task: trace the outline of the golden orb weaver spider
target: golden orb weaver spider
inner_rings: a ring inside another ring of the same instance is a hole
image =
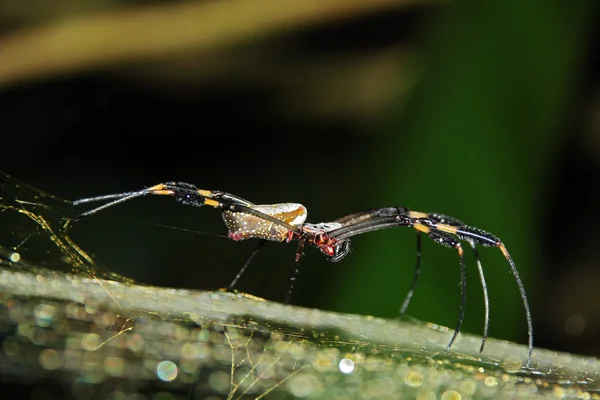
[[[224,192],[199,189],[193,184],[181,182],[166,182],[136,191],[86,198],[74,201],[74,205],[100,201],[111,200],[105,204],[80,214],[77,218],[82,218],[131,199],[148,195],[165,195],[174,197],[177,202],[194,207],[209,206],[223,210],[223,219],[228,229],[228,237],[237,241],[254,238],[261,240],[228,288],[232,289],[266,241],[285,242],[297,241],[298,245],[289,285],[284,304],[288,304],[299,270],[299,265],[306,244],[316,247],[331,261],[338,262],[350,252],[350,237],[372,231],[400,226],[414,228],[417,232],[417,261],[412,285],[399,312],[404,313],[411,299],[420,271],[421,245],[421,234],[425,234],[437,243],[457,250],[460,262],[460,280],[461,302],[458,321],[447,349],[451,347],[456,339],[464,319],[466,303],[466,268],[461,241],[467,242],[474,252],[483,289],[485,305],[485,317],[483,337],[480,351],[483,351],[488,336],[489,318],[489,303],[486,283],[476,245],[499,248],[508,262],[518,287],[525,310],[528,332],[528,355],[526,367],[530,367],[533,348],[533,330],[530,309],[524,287],[515,265],[506,247],[499,238],[484,230],[467,225],[455,218],[440,214],[413,211],[401,206],[385,207],[366,210],[328,222],[315,224],[305,222],[307,215],[307,209],[299,203],[284,203],[265,205],[256,205],[240,197]]]

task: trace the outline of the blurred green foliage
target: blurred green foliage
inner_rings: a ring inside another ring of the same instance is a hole
[[[448,214],[499,236],[512,254],[531,298],[536,291],[536,277],[540,271],[538,204],[544,202],[541,191],[548,165],[559,143],[557,135],[568,104],[587,29],[590,2],[534,1],[456,2],[450,11],[430,20],[426,28],[425,48],[427,72],[423,82],[416,88],[403,113],[399,114],[391,107],[385,131],[389,133],[388,140],[372,153],[365,181],[356,187],[356,196],[376,198],[375,206],[398,204],[420,211]],[[415,233],[386,232],[367,235],[355,240],[355,248],[328,297],[333,309],[394,317],[411,283],[415,256]],[[408,314],[454,328],[459,310],[459,262],[455,250],[443,248],[424,238],[422,272]],[[490,294],[491,336],[526,343],[524,308],[508,265],[498,249],[481,249],[481,254]],[[472,256],[467,254],[468,281],[467,292],[468,303],[464,330],[481,333],[483,325],[483,301],[476,267]]]

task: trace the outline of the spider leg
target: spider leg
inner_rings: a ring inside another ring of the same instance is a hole
[[[520,278],[514,262],[511,257],[503,243],[501,241],[495,246],[499,248],[509,263],[513,276],[514,276],[518,286],[524,306],[526,315],[528,330],[529,341],[528,346],[528,358],[526,363],[526,367],[529,368],[531,367],[531,360],[533,348],[533,331],[531,314],[530,309],[525,291],[524,286]]]
[[[433,220],[438,223],[450,225],[455,226],[461,226],[466,225],[462,221],[450,216],[442,214],[436,213],[429,213],[428,216],[429,219]]]
[[[393,206],[389,207],[368,209],[336,219],[334,222],[340,223],[345,226],[346,225],[353,225],[370,221],[377,218],[384,217],[395,217],[399,215],[406,215],[408,211],[405,207],[399,206]]]
[[[479,253],[473,240],[469,238],[466,240],[471,247],[476,261],[482,287],[484,299],[484,310],[485,308],[484,326],[482,343],[480,348],[480,352],[483,352],[484,347],[488,337],[489,323],[490,320],[489,315],[489,298],[484,273]],[[436,213],[430,213],[428,217],[436,222],[436,223],[450,225],[457,227],[466,226],[463,222],[453,217]]]
[[[236,276],[230,284],[227,289],[228,291],[232,291],[239,280],[250,264],[253,259],[259,252],[266,243],[268,241],[264,240],[260,240],[258,244],[253,251],[250,256],[240,270]]]
[[[252,206],[253,204],[239,197],[223,192],[199,189],[195,186],[191,184],[183,182],[169,182],[165,183],[160,183],[138,191],[119,193],[75,200],[72,205],[77,205],[87,203],[114,199],[114,200],[83,213],[78,216],[77,219],[94,214],[107,208],[135,198],[150,195],[167,195],[175,197],[175,200],[185,205],[189,205],[199,207],[206,205],[218,208],[227,207],[236,204],[244,206]]]
[[[451,235],[445,232],[437,230],[428,226],[424,225],[420,222],[416,221],[413,227],[419,231],[426,234],[437,243],[447,247],[451,247],[456,249],[458,253],[460,261],[460,280],[461,302],[459,316],[454,333],[447,347],[447,351],[452,346],[460,330],[464,318],[466,306],[466,267],[464,257],[464,251],[460,242]]]
[[[484,306],[485,312],[483,337],[480,349],[480,352],[483,352],[484,347],[488,337],[489,321],[490,321],[489,314],[489,300],[486,282],[479,254],[475,244],[472,240],[467,240],[473,251],[475,257],[482,286],[484,299]]]
[[[411,211],[403,207],[388,207],[361,212],[344,217],[335,221],[342,223],[343,227],[326,232],[330,240],[341,240],[372,231],[402,226],[411,227],[431,237],[439,243],[454,248],[455,237],[463,241],[471,242],[475,245],[499,248],[510,266],[511,272],[516,281],[525,310],[528,330],[528,355],[525,367],[530,367],[533,348],[533,329],[530,309],[524,287],[514,263],[506,247],[499,238],[483,230],[466,225],[460,220],[440,214],[431,214],[415,211]],[[489,326],[489,304],[486,285],[478,253],[475,249],[475,256],[478,261],[478,266],[486,303],[486,322],[484,328],[484,336],[487,337],[487,326]],[[464,259],[462,247],[459,251],[461,259],[461,269],[464,268]],[[482,348],[485,343],[486,338],[483,339]],[[460,288],[464,289],[462,281]]]
[[[96,213],[107,208],[135,198],[150,195],[166,195],[174,197],[176,201],[182,204],[196,207],[209,206],[236,213],[241,212],[246,213],[270,222],[294,232],[299,232],[298,228],[272,216],[255,209],[256,205],[240,197],[221,191],[214,191],[202,189],[198,189],[195,185],[183,182],[165,182],[138,191],[107,195],[77,200],[73,202],[74,205],[111,199],[115,200],[85,212],[74,218],[79,219]]]
[[[288,305],[295,283],[295,282],[299,272],[300,261],[303,255],[304,255],[303,251],[305,243],[306,242],[300,241],[296,252],[295,261],[292,267],[289,286],[285,296],[284,305]]]
[[[85,204],[86,203],[101,201],[105,200],[116,199],[120,201],[121,199],[131,197],[135,197],[143,194],[139,194],[147,189],[142,189],[144,190],[130,192],[126,192],[115,194],[111,194],[99,196],[88,198],[79,199],[72,202],[73,205]],[[113,203],[108,203],[111,204]]]
[[[411,286],[402,305],[400,309],[400,314],[404,314],[410,302],[414,292],[418,278],[420,274],[421,262],[421,232],[417,230],[417,255],[416,266]]]
[[[236,213],[244,213],[249,214],[282,227],[290,231],[299,232],[298,228],[255,208],[256,205],[242,198],[226,192],[201,189],[196,188],[196,186],[188,183],[178,182],[168,182],[170,183],[156,185],[150,189],[156,189],[155,194],[170,195],[175,197],[176,201],[185,205],[200,207],[205,205]]]
[[[97,197],[81,199],[73,201],[73,205],[77,205],[86,203],[111,199],[116,199],[114,200],[78,215],[75,219],[79,219],[96,213],[105,209],[124,202],[130,200],[134,198],[152,194],[148,189],[144,189],[136,192],[129,192],[118,194],[106,195]]]
[[[454,235],[462,240],[469,241],[487,247],[495,247],[500,249],[509,265],[518,287],[525,311],[528,331],[528,357],[526,363],[527,368],[531,367],[531,360],[533,348],[533,329],[530,309],[524,286],[521,279],[515,264],[506,247],[499,238],[484,230],[466,225],[461,223],[456,225],[448,224],[435,223],[434,228]]]

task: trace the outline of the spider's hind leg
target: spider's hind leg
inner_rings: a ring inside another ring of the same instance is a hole
[[[303,252],[305,243],[300,241],[296,252],[295,261],[292,267],[289,286],[284,300],[284,305],[288,305],[289,303],[299,271],[300,261],[305,252]]]
[[[233,292],[234,288],[238,281],[246,270],[255,256],[258,254],[267,241],[265,240],[260,240],[259,242],[249,257],[236,276],[230,284],[226,289],[228,291]]]

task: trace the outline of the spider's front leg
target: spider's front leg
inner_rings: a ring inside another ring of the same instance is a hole
[[[467,241],[472,249],[475,258],[482,287],[484,302],[484,311],[485,309],[483,336],[482,342],[480,348],[480,352],[482,352],[488,337],[490,315],[489,308],[489,297],[484,273],[479,253],[476,246],[476,242],[485,246],[490,246],[490,241],[498,238],[489,233],[476,228],[470,227],[460,220],[450,216],[437,213],[429,213],[427,219],[433,221],[432,226],[440,230],[451,233],[462,240]],[[465,233],[462,237],[460,232],[469,231],[473,232],[477,231],[482,238],[476,241],[477,237],[468,237]]]
[[[516,281],[524,307],[525,311],[528,330],[528,357],[525,365],[530,368],[533,348],[533,331],[531,313],[523,283],[513,260],[503,242],[496,236],[482,229],[470,226],[454,218],[439,214],[430,214],[428,219],[430,227],[436,230],[448,233],[455,236],[461,240],[467,241],[473,249],[478,266],[484,292],[484,296],[486,303],[486,324],[484,328],[484,337],[482,342],[481,351],[483,348],[487,335],[487,328],[489,320],[489,307],[488,302],[487,289],[479,256],[475,246],[477,244],[487,247],[495,247],[501,250],[510,267],[512,274]]]
[[[521,279],[515,264],[506,247],[499,238],[484,230],[463,224],[463,225],[457,228],[455,235],[461,239],[487,247],[495,247],[500,249],[509,264],[511,271],[516,282],[521,296],[525,311],[528,331],[528,357],[525,365],[530,368],[533,348],[533,329],[530,309],[524,286]]]
[[[471,241],[475,244],[478,244],[487,247],[499,247],[503,244],[500,239],[494,235],[482,229],[470,226],[455,218],[445,215],[436,213],[428,214],[428,219],[434,222],[433,228],[452,234],[459,238],[460,240]]]

